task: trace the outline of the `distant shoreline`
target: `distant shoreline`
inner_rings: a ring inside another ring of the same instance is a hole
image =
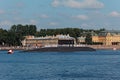
[[[120,45],[109,45],[111,46],[105,45],[85,45],[85,47],[90,47],[97,50],[114,50],[112,49],[120,50]],[[16,50],[26,50],[26,47],[0,47],[0,50],[7,50],[11,49]],[[82,46],[81,45],[81,47],[82,47]],[[84,46],[83,45],[83,47],[84,47]]]
[[[0,50],[11,50],[9,49],[16,50],[25,50],[25,47],[0,47]]]
[[[115,50],[113,49],[117,50],[120,50],[120,45],[86,45],[89,47],[93,48],[97,50]]]

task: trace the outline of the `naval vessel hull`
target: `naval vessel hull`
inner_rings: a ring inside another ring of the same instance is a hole
[[[41,52],[70,52],[83,51],[97,51],[93,48],[89,47],[45,47],[41,48],[37,48],[25,50],[27,52],[31,51],[29,52],[33,51],[34,53],[35,51],[38,52],[36,51]]]

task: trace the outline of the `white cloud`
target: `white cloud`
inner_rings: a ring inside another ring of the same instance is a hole
[[[83,23],[79,26],[81,26],[81,28],[86,29],[98,29],[103,28],[103,25],[105,24],[101,24],[99,25],[95,23]]]
[[[60,6],[65,6],[73,8],[77,8],[88,9],[94,9],[103,8],[104,6],[104,4],[103,3],[98,1],[99,0],[85,0],[81,1],[75,0],[53,0],[52,5],[53,6],[55,7]]]
[[[84,20],[88,20],[88,16],[84,15],[76,15],[78,16],[73,16],[73,18]]]
[[[59,24],[56,22],[50,22],[49,25],[51,26],[55,26]]]
[[[15,7],[20,8],[24,8],[25,6],[24,2],[19,2],[15,4]]]
[[[111,17],[120,17],[120,13],[116,11],[114,11],[109,14]]]
[[[14,17],[13,20],[18,21],[22,21],[22,18],[20,17]]]
[[[30,24],[32,24],[36,25],[38,22],[35,20],[31,19],[30,22]]]
[[[9,29],[11,26],[12,25],[14,24],[10,21],[6,20],[3,21],[0,21],[0,27],[4,29]]]
[[[60,6],[60,4],[59,0],[55,0],[52,2],[52,6],[57,7],[59,4]]]
[[[0,14],[5,14],[5,11],[4,10],[0,10]]]
[[[44,18],[48,18],[49,16],[45,14],[43,14],[39,17]]]
[[[7,20],[3,21],[1,21],[0,24],[0,26],[8,26],[12,25],[12,22]]]

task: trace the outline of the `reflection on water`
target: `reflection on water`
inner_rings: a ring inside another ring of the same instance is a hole
[[[15,53],[11,55],[9,55],[8,56],[7,51],[0,51],[0,80],[119,80],[120,78],[120,51],[104,50],[99,50],[95,52],[69,52],[65,53],[55,52],[51,53],[47,52],[47,53],[38,52],[32,53],[33,52],[26,53],[19,51],[15,51]]]

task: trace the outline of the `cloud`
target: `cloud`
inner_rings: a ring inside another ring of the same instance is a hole
[[[5,14],[5,11],[4,10],[0,10],[0,14]]]
[[[116,11],[114,11],[109,14],[111,17],[120,17],[120,13]]]
[[[88,20],[88,16],[84,15],[76,15],[78,16],[73,16],[73,18],[84,20]]]
[[[74,8],[87,9],[97,9],[105,7],[104,6],[104,4],[103,3],[98,1],[99,0],[85,0],[81,1],[75,0],[53,0],[52,5],[53,6],[55,7],[60,6],[64,6]]]
[[[56,22],[50,22],[49,25],[51,26],[55,26],[59,24]]]
[[[0,27],[4,29],[9,29],[10,26],[14,24],[10,21],[6,20],[2,21],[0,21]]]
[[[3,21],[1,21],[0,24],[2,26],[7,26],[12,25],[12,22],[7,20]]]
[[[92,23],[83,23],[79,26],[81,26],[81,28],[86,29],[95,29],[106,28],[105,25],[105,24]]]
[[[17,2],[15,6],[18,8],[24,8],[25,6],[26,5],[22,2],[18,2],[18,4]]]
[[[41,18],[49,18],[49,16],[45,14],[40,15]]]
[[[36,25],[38,22],[35,20],[31,19],[30,22],[30,24],[32,24]]]
[[[60,5],[60,1],[59,0],[55,0],[52,2],[52,6],[56,7]]]

